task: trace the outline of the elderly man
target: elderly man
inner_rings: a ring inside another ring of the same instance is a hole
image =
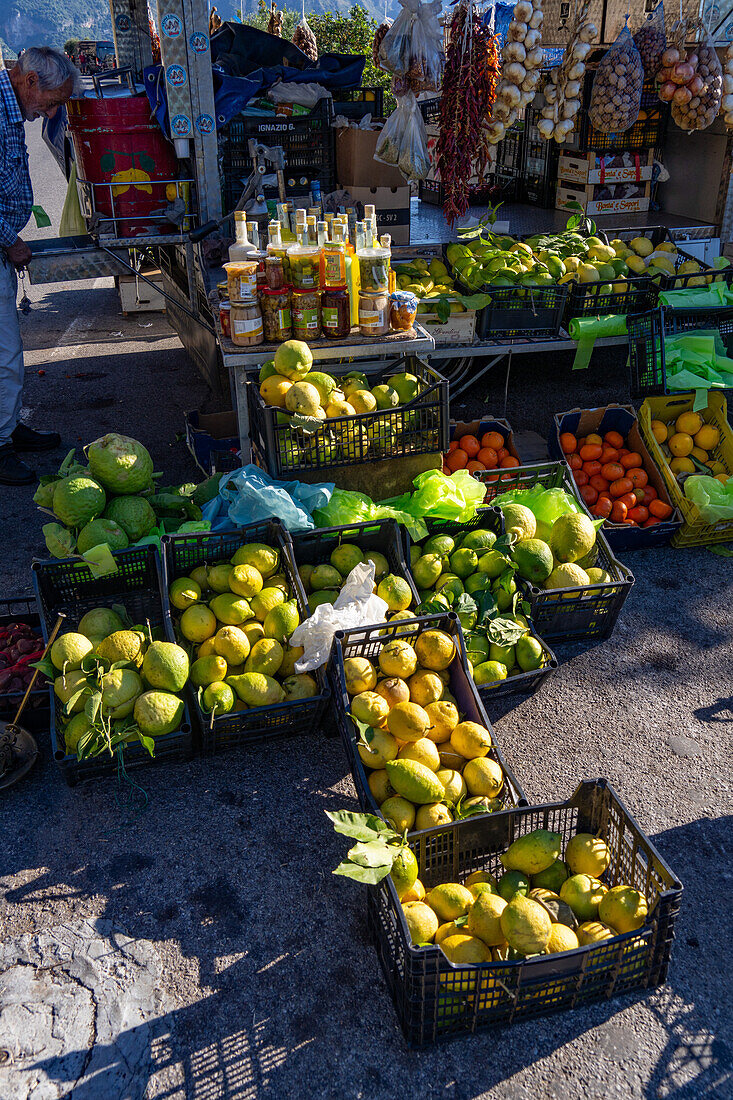
[[[35,474],[18,456],[18,452],[52,450],[61,443],[57,433],[37,431],[19,422],[24,374],[23,355],[16,301],[17,291],[17,269],[27,264],[32,252],[19,235],[30,217],[33,199],[24,134],[24,121],[32,121],[42,116],[51,118],[80,86],[80,74],[63,52],[46,47],[28,48],[11,71],[0,69],[0,485],[23,485],[35,481]]]

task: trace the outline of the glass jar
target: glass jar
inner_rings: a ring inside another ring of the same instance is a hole
[[[270,290],[282,290],[287,284],[283,260],[282,256],[276,255],[268,255],[265,259],[265,275],[267,286]]]
[[[231,304],[228,299],[219,301],[219,316],[221,329],[223,335],[231,339]]]
[[[320,338],[322,329],[322,320],[319,290],[293,288],[291,306],[293,337],[300,340],[308,341]]]
[[[369,337],[377,337],[389,333],[390,323],[389,319],[390,307],[389,295],[385,292],[373,294],[360,291],[359,298],[359,328],[362,335]]]
[[[256,260],[240,260],[229,262],[223,265],[227,273],[227,278],[229,297],[232,303],[249,301],[256,299],[258,263]]]
[[[378,247],[368,247],[356,252],[359,263],[360,285],[364,291],[374,293],[382,291],[387,292],[389,288],[390,254],[389,250]]]
[[[320,259],[321,253],[317,245],[313,246],[307,243],[307,230],[301,226],[299,243],[290,247],[287,254],[290,270],[290,277],[293,288],[319,290],[321,283]]]
[[[256,299],[244,302],[231,302],[231,338],[233,343],[238,346],[252,346],[261,344],[263,340],[263,325],[260,307]]]
[[[325,289],[322,298],[322,323],[324,336],[333,339],[342,339],[349,336],[351,331],[350,302],[347,287],[342,285]]]
[[[390,322],[392,330],[398,332],[412,329],[417,315],[418,301],[416,295],[409,291],[402,290],[393,292],[390,296]]]
[[[292,326],[290,288],[286,286],[280,289],[267,288],[263,291],[261,297],[261,307],[265,343],[281,343],[292,338]]]
[[[220,301],[226,299],[228,300],[229,293],[228,290],[228,284],[227,280],[216,284],[217,293]]]

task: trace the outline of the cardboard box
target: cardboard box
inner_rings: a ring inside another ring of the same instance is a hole
[[[350,189],[354,186],[359,187],[402,187],[405,183],[404,178],[397,167],[384,164],[374,159],[375,150],[381,130],[364,130],[354,127],[337,127],[336,132],[336,162],[337,178],[341,187]]]
[[[478,189],[482,187],[490,186],[492,182],[486,178],[494,174],[497,156],[497,149],[496,145],[490,145],[488,163],[486,174],[482,181],[474,171],[469,180],[469,187]],[[427,140],[427,146],[431,161],[431,167],[426,178],[429,182],[437,180],[434,159],[435,148],[440,132],[439,126],[430,124],[426,126]]]
[[[601,186],[596,184],[579,185],[567,184],[562,180],[558,185],[556,194],[555,209],[574,211],[573,203],[579,203],[587,215],[595,216],[606,214],[619,214],[638,213],[648,211],[650,204],[651,183],[647,181],[644,185],[644,197],[626,198],[600,198],[595,197]],[[626,185],[610,185],[614,186],[628,186]],[[604,189],[608,185],[602,185]]]
[[[607,154],[592,152],[575,157],[564,154],[560,156],[558,166],[558,178],[567,183],[596,184],[606,184],[624,182],[637,182],[651,180],[653,168],[653,149],[645,153]],[[607,163],[622,158],[627,160],[632,159],[634,163],[626,166],[612,166]]]
[[[398,187],[359,187],[353,186],[348,188],[353,201],[366,205],[371,204],[375,206],[378,230],[379,234],[390,233],[393,244],[410,244],[410,188],[404,184]]]
[[[145,282],[132,275],[122,274],[118,276],[119,293],[122,311],[126,317],[129,313],[156,311],[165,312],[166,302],[162,292],[162,275],[159,269],[148,270],[140,272],[161,290],[154,289],[149,282]]]
[[[436,346],[445,345],[471,345],[474,341],[476,316],[476,312],[467,310],[461,313],[452,313],[445,323],[441,323],[437,315],[433,313],[418,313],[417,322],[434,338]]]
[[[488,418],[466,422],[462,421],[450,421],[450,437],[451,441],[460,439],[463,435],[470,434],[474,435],[481,439],[482,435],[489,431],[497,431],[504,436],[504,445],[512,456],[521,462],[520,456],[515,446],[513,432],[509,422],[502,418]]]

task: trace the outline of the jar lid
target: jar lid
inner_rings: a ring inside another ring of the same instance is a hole
[[[324,293],[335,293],[333,292],[343,293],[347,292],[348,288],[345,284],[337,284],[339,285],[330,286],[325,288]]]
[[[293,287],[292,292],[294,294],[308,294],[306,295],[319,294],[321,289],[318,287],[307,288],[303,287]]]
[[[232,303],[228,299],[222,300],[219,304],[219,309],[229,310],[231,309]]]
[[[264,296],[269,296],[282,295],[287,293],[291,293],[291,289],[290,285],[283,285],[281,288],[275,288],[265,287],[259,292]]]
[[[399,290],[391,293],[390,297],[390,301],[399,307],[403,307],[412,311],[418,309],[418,300],[416,295],[412,292],[404,290]]]
[[[216,283],[217,290],[222,291],[226,291],[228,288],[228,282],[226,281]]]
[[[368,291],[359,289],[360,297],[371,299],[382,299],[386,298],[389,299],[389,296],[386,290]]]

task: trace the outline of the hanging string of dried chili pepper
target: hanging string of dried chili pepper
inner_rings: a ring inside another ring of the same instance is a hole
[[[489,153],[482,131],[482,122],[490,116],[499,76],[499,55],[497,39],[479,19],[472,0],[460,0],[451,19],[440,106],[440,132],[436,147],[436,170],[444,188],[444,214],[450,225],[464,215],[469,205],[470,180],[475,170],[482,176],[488,167]]]

